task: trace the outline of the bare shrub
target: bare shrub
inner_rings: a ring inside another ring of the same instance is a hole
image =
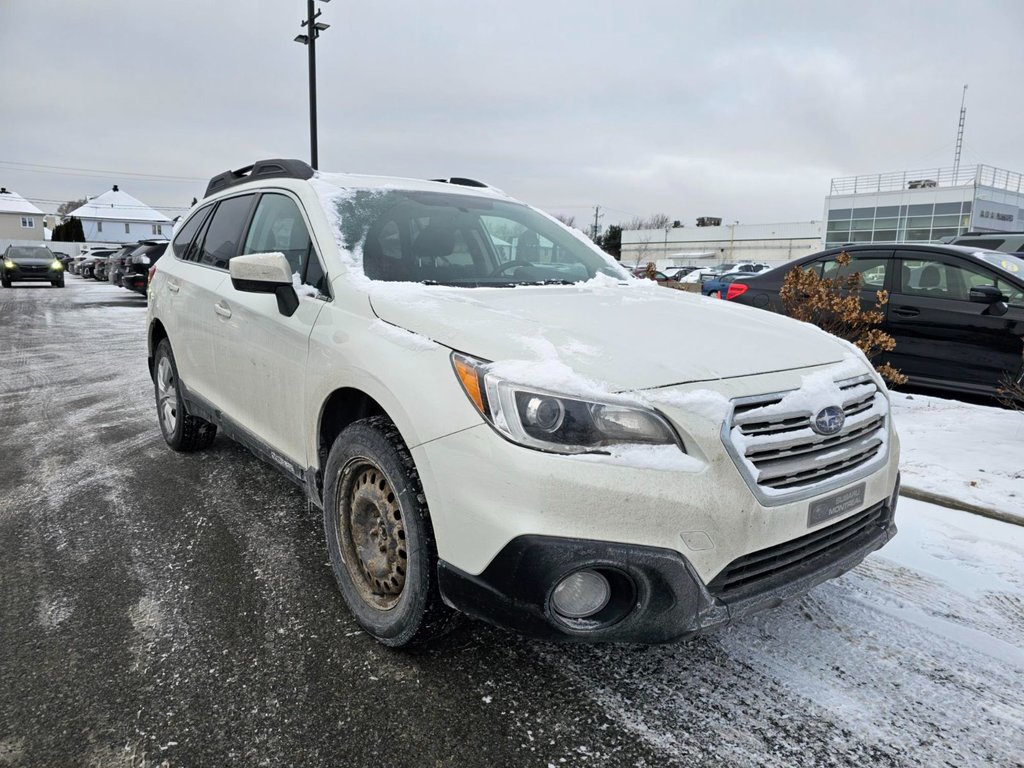
[[[906,382],[908,378],[888,363],[879,364],[874,360],[881,354],[895,349],[895,339],[878,327],[884,320],[883,308],[888,301],[888,292],[881,290],[876,292],[876,300],[873,308],[865,309],[862,305],[860,293],[863,283],[862,276],[858,271],[842,275],[843,268],[850,266],[851,258],[845,251],[836,256],[840,275],[835,279],[820,276],[814,270],[795,268],[787,274],[780,292],[780,297],[788,315],[796,319],[811,323],[834,335],[849,341],[858,347],[887,382],[898,385]]]

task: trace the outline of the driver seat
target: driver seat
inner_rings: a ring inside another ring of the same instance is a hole
[[[436,279],[438,260],[449,256],[455,251],[455,228],[448,222],[432,222],[418,236],[413,244],[412,251],[414,270],[417,280],[425,280]]]

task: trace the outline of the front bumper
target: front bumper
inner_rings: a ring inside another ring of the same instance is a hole
[[[785,558],[777,547],[765,550],[759,561],[760,574],[744,581],[740,587],[724,585],[719,578],[705,585],[689,561],[676,551],[635,545],[528,535],[511,541],[480,575],[470,575],[443,561],[439,565],[439,585],[445,602],[477,619],[536,638],[565,641],[656,643],[674,642],[722,626],[759,611],[773,608],[854,567],[896,534],[894,497],[788,545]],[[624,576],[612,581],[613,598],[623,607],[596,621],[565,619],[551,607],[552,588],[564,577],[583,568]],[[746,562],[737,562],[740,568],[749,567]]]
[[[4,280],[15,282],[42,281],[40,282],[56,282],[60,280],[64,274],[64,270],[54,270],[48,267],[41,268],[36,268],[25,266],[15,266],[14,270],[0,266],[0,274],[2,274]]]

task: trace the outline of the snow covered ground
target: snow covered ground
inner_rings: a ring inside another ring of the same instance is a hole
[[[1024,521],[1024,413],[921,395],[910,395],[893,392],[891,396],[895,422],[902,444],[901,472],[904,487],[923,490],[1003,512]]]

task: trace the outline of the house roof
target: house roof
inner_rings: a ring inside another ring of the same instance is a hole
[[[44,214],[40,209],[16,193],[10,191],[5,188],[0,188],[0,213],[30,214],[41,215]]]
[[[67,215],[83,219],[93,219],[127,221],[144,221],[166,223],[171,221],[168,217],[143,203],[127,193],[119,190],[116,184],[113,189],[102,194]]]

